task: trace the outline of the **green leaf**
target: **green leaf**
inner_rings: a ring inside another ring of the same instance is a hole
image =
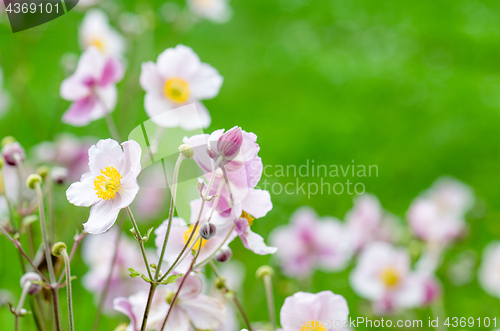
[[[151,227],[147,232],[146,236],[142,238],[142,240],[143,242],[147,242],[149,239],[151,233],[154,229],[154,227]]]
[[[176,275],[172,275],[168,277],[163,282],[162,280],[161,284],[166,285],[174,282],[179,278],[185,275],[183,274],[180,274]]]
[[[143,275],[132,268],[128,268],[129,274],[130,272],[129,276],[133,278],[135,278]]]

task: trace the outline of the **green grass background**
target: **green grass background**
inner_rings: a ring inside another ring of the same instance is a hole
[[[475,280],[459,288],[449,281],[447,274],[450,263],[464,251],[473,250],[478,260],[485,244],[500,237],[500,197],[498,167],[500,160],[500,7],[499,1],[449,0],[393,1],[351,0],[233,0],[234,18],[224,26],[202,21],[189,30],[163,22],[158,12],[163,1],[115,1],[117,8],[147,15],[154,26],[142,35],[130,37],[127,74],[119,86],[119,102],[113,115],[123,136],[147,118],[143,108],[143,92],[138,83],[141,62],[155,59],[160,52],[179,43],[192,47],[202,59],[217,68],[225,79],[218,97],[205,103],[212,115],[213,123],[207,131],[238,125],[258,135],[264,165],[302,165],[309,159],[318,164],[376,164],[380,176],[363,179],[367,191],[377,195],[385,208],[403,218],[412,199],[441,175],[451,175],[471,185],[477,194],[478,204],[469,220],[469,235],[447,252],[446,260],[438,275],[444,286],[444,307],[448,316],[469,317],[500,317],[500,301],[482,291]],[[70,104],[59,97],[59,86],[65,75],[59,62],[66,52],[80,53],[76,32],[84,13],[73,11],[41,27],[13,34],[3,16],[0,28],[0,63],[5,73],[5,87],[14,98],[10,113],[0,120],[0,136],[13,135],[27,148],[64,131],[105,138],[109,135],[104,121],[97,121],[84,128],[74,128],[63,124],[59,119]],[[276,226],[287,222],[292,212],[300,205],[311,205],[322,215],[342,217],[352,205],[352,195],[307,195],[273,195],[274,209],[265,218],[255,222],[254,229],[265,236]],[[347,284],[348,271],[337,274],[316,273],[309,284],[295,284],[280,276],[276,277],[276,304],[278,311],[285,297],[297,289],[313,292],[331,290],[347,297],[352,317],[367,315],[367,303],[356,296]],[[263,286],[253,276],[259,265],[274,262],[269,256],[257,256],[243,249],[239,243],[234,248],[234,258],[244,261],[248,272],[245,282],[244,305],[253,321],[267,319]],[[57,192],[58,239],[70,243],[74,233],[87,218],[88,209],[69,206],[62,189]],[[19,261],[11,244],[0,237],[0,288],[6,288],[19,295]],[[76,330],[90,330],[94,313],[91,295],[75,280]],[[4,306],[0,311],[0,330],[13,329],[13,317]],[[125,317],[103,318],[100,330],[112,330]],[[72,267],[76,276],[81,277],[87,268],[78,256]],[[427,319],[432,314],[428,307],[405,316]],[[24,318],[21,330],[33,330],[30,318]],[[286,183],[295,179],[270,177],[269,181]],[[65,316],[64,291],[61,291],[62,311]],[[117,27],[117,15],[111,15],[111,22]],[[304,178],[306,182],[318,182],[318,178]]]

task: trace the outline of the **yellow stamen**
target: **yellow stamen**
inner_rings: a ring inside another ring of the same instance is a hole
[[[321,322],[315,320],[311,320],[311,321],[306,322],[300,331],[326,331],[326,327],[322,326]]]
[[[194,228],[194,226],[193,225],[189,225],[189,229],[187,229],[184,233],[184,245],[186,244]],[[201,240],[201,238],[199,238],[193,246],[192,246],[196,251],[199,245],[199,240]],[[198,227],[196,232],[193,236],[193,239],[191,240],[191,244],[199,232],[199,227]],[[207,241],[208,240],[203,240],[201,246],[202,248],[206,245]]]
[[[97,37],[93,37],[92,39],[91,37],[89,44],[90,46],[94,46],[100,50],[102,52],[104,52],[105,48],[105,44],[103,40],[101,38]]]
[[[166,81],[164,87],[164,93],[166,97],[175,103],[183,103],[187,101],[190,95],[189,83],[184,80],[180,78],[174,77],[176,78],[171,78]]]
[[[255,219],[255,218],[246,212],[244,211],[242,211],[242,213],[240,217],[241,218],[245,218],[248,222],[249,226],[252,226]]]
[[[401,277],[399,273],[395,268],[391,267],[385,269],[380,273],[380,277],[385,285],[385,286],[389,288],[393,288],[398,286],[401,280]]]
[[[122,176],[114,167],[107,166],[105,169],[101,169],[101,175],[96,176],[94,180],[94,188],[98,197],[107,200],[113,199],[120,188]]]

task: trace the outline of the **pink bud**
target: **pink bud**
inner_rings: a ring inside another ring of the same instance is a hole
[[[217,147],[219,155],[226,157],[230,157],[237,154],[242,144],[243,139],[242,132],[241,128],[236,126],[221,135],[217,143]]]
[[[7,144],[3,147],[2,152],[2,154],[6,162],[10,165],[14,166],[16,165],[18,160],[22,163],[24,161],[26,156],[23,147],[17,142],[13,142],[8,144]]]

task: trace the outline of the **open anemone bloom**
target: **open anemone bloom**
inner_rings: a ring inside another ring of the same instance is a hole
[[[102,10],[96,9],[91,9],[86,13],[79,30],[79,40],[81,48],[85,50],[91,47],[95,47],[103,54],[107,56],[121,57],[125,50],[125,40],[115,29],[110,26],[107,15]]]
[[[356,267],[350,274],[350,282],[353,289],[358,295],[373,302],[375,312],[381,314],[391,313],[399,309],[412,308],[422,305],[425,300],[425,293],[422,287],[422,278],[416,273],[411,271],[410,259],[409,255],[405,250],[396,248],[389,244],[384,242],[373,242],[365,247],[360,254]]]
[[[338,220],[332,217],[324,217],[321,220],[313,209],[309,207],[301,207],[294,212],[291,218],[290,224],[278,227],[271,232],[270,237],[270,241],[272,245],[278,247],[277,255],[280,261],[284,274],[294,277],[299,277],[304,278],[310,276],[315,269],[319,269],[327,271],[338,271],[344,269],[350,260],[353,250],[346,226]]]
[[[173,111],[174,108],[194,103],[196,107],[200,122],[203,128],[209,127],[211,120],[210,114],[200,100],[212,99],[218,95],[223,79],[215,68],[201,61],[197,54],[190,48],[183,45],[179,45],[174,48],[167,49],[159,55],[156,63],[150,61],[142,64],[142,69],[140,79],[141,86],[146,92],[144,104],[147,113],[157,125],[164,127],[180,127],[186,130],[195,129],[196,122],[191,117],[191,113],[184,111]]]
[[[84,126],[95,120],[102,118],[114,110],[117,100],[117,92],[116,83],[120,81],[123,77],[124,71],[122,63],[114,57],[107,58],[99,52],[97,48],[92,47],[83,53],[79,61],[78,66],[74,74],[63,81],[61,85],[60,92],[61,97],[69,101],[73,102],[62,118],[63,122],[76,126]]]
[[[191,323],[198,330],[211,330],[219,328],[222,324],[226,317],[226,308],[222,301],[202,294],[203,284],[201,278],[192,272],[185,281],[183,286],[180,291],[166,324],[164,330],[175,331],[191,331]],[[161,326],[169,308],[175,293],[178,289],[183,278],[182,277],[177,279],[175,283],[162,287],[158,288],[153,300],[146,328],[147,331],[152,330],[160,330]],[[128,298],[116,298],[114,303],[115,309],[125,314],[129,317],[131,322],[126,331],[139,331],[141,328],[141,324],[148,296],[147,292],[140,292]]]
[[[478,275],[479,283],[484,290],[489,294],[495,297],[500,298],[500,241],[496,241],[491,243],[484,249],[481,266],[480,266]]]
[[[435,244],[446,245],[463,234],[466,226],[465,215],[474,205],[474,194],[471,188],[456,179],[445,177],[439,179],[425,192],[413,201],[407,213],[407,217],[411,227],[416,236],[428,243]]]
[[[113,259],[115,242],[119,231],[112,229],[109,231],[100,235],[88,236],[84,239],[82,246],[82,257],[89,270],[82,278],[83,286],[89,291],[93,293],[97,302],[101,296],[106,285]],[[122,236],[118,247],[116,260],[111,277],[109,285],[108,294],[104,303],[104,309],[109,312],[113,312],[113,299],[120,296],[129,296],[141,290],[147,290],[147,284],[138,278],[130,278],[128,268],[131,267],[141,272],[146,272],[142,255],[137,249],[137,243],[128,237]]]
[[[349,311],[347,302],[343,296],[335,294],[330,291],[323,291],[315,294],[311,293],[299,292],[290,297],[286,298],[280,312],[280,319],[283,331],[332,331],[347,330],[348,319]]]
[[[89,219],[84,225],[85,231],[92,234],[98,234],[107,231],[114,223],[121,209],[130,206],[140,188],[136,180],[141,170],[140,160],[141,156],[141,149],[138,143],[132,140],[122,143],[122,147],[115,141],[110,139],[100,141],[89,149],[89,164],[90,172],[83,174],[79,182],[73,183],[68,189],[66,193],[69,202],[78,206],[91,207]]]
[[[225,23],[230,19],[232,15],[232,11],[228,3],[228,0],[187,0],[188,5],[191,11],[198,17],[207,19],[216,23]]]
[[[182,218],[174,217],[172,220],[172,225],[167,247],[165,252],[164,259],[170,266],[174,263],[176,259],[188,241],[197,219],[201,205],[201,200],[198,199],[191,202],[191,219],[188,225]],[[230,226],[217,226],[217,230],[215,236],[207,240],[203,239],[201,245],[201,250],[197,259],[197,263],[206,262],[216,253],[219,248],[226,246],[236,237]],[[155,244],[157,248],[158,255],[160,255],[164,239],[168,225],[168,218],[155,231]],[[186,257],[179,265],[175,267],[175,271],[182,273],[187,271],[194,257],[191,253],[191,250],[185,250]],[[199,230],[199,226],[191,241],[192,248],[197,252],[199,245],[199,238],[195,243]],[[207,220],[202,220],[199,225],[204,224]]]

